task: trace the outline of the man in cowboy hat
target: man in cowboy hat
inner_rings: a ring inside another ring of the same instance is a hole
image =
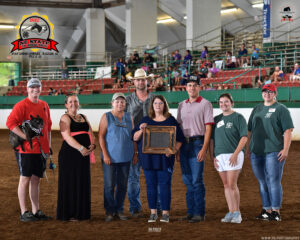
[[[147,91],[147,82],[149,78],[150,78],[142,68],[136,70],[133,78],[132,79],[136,89],[136,91],[126,97],[127,104],[126,107],[126,111],[130,113],[133,118],[134,124],[135,126],[140,122],[143,117],[148,115],[149,108],[152,100],[154,96],[153,94]],[[133,217],[138,217],[141,211],[140,190],[140,186],[139,181],[141,164],[138,162],[137,153],[137,146],[135,146],[135,152],[133,160],[131,164],[130,169],[128,180],[128,196],[130,205],[129,209]]]

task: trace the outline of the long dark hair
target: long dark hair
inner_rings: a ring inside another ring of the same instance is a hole
[[[167,118],[171,116],[171,114],[169,112],[169,107],[167,102],[165,98],[163,98],[165,97],[161,95],[157,95],[152,99],[149,111],[149,117],[152,119],[156,118],[155,117],[155,112],[153,106],[153,102],[154,104],[155,99],[159,99],[164,103],[163,116]]]

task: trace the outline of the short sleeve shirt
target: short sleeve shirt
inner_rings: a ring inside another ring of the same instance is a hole
[[[180,125],[185,137],[200,136],[205,135],[205,129],[206,131],[205,125],[210,124],[214,124],[213,113],[213,108],[211,103],[207,100],[199,96],[196,101],[190,103],[189,99],[184,101],[179,104],[177,115],[177,120]]]
[[[290,113],[288,109],[282,104],[277,102],[270,106],[266,106],[262,103],[256,106],[253,110],[250,116],[248,124],[248,129],[251,133],[250,150],[254,153],[259,155],[263,155],[267,153],[276,152],[280,152],[283,148],[284,140],[283,136],[285,131],[294,127]]]
[[[44,125],[42,131],[43,136],[40,136],[40,141],[42,149],[45,153],[49,153],[49,133],[51,129],[52,122],[50,116],[50,112],[48,104],[42,100],[38,100],[38,103],[32,103],[27,97],[25,99],[17,103],[13,108],[10,114],[7,119],[6,126],[11,130],[15,128],[16,126],[20,126],[24,121],[31,119],[30,114],[35,118],[38,114],[43,120]],[[21,147],[17,147],[20,153],[31,153],[29,154],[41,153],[39,145],[37,138],[33,138],[33,148],[31,149],[28,141],[24,141],[24,146],[25,152],[22,151]]]
[[[150,93],[148,93],[148,98],[143,102],[137,98],[136,92],[134,92],[130,95],[126,96],[126,109],[125,111],[130,113],[133,118],[134,124],[136,127],[143,117],[148,116],[148,114],[151,102],[154,97],[154,94]]]
[[[225,117],[222,113],[214,118],[215,124],[213,128],[212,138],[214,139],[214,155],[217,156],[220,154],[233,153],[236,149],[239,143],[241,138],[248,135],[246,119],[240,114],[235,112]]]

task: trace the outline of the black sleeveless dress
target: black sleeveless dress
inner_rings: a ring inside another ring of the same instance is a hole
[[[89,156],[83,157],[79,151],[71,146],[65,141],[63,141],[59,154],[59,170],[58,191],[57,214],[57,220],[69,220],[72,218],[79,220],[83,220],[90,219],[91,205],[91,195],[90,172],[90,161]],[[70,132],[86,131],[90,130],[87,122],[76,122],[70,117],[71,121],[70,128]],[[89,134],[78,134],[80,135],[73,136],[76,141],[87,148],[90,144]]]

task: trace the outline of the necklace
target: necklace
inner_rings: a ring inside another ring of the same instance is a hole
[[[76,121],[82,121],[82,118],[80,114],[79,115],[75,114],[77,115],[73,115],[69,113],[68,114]]]

